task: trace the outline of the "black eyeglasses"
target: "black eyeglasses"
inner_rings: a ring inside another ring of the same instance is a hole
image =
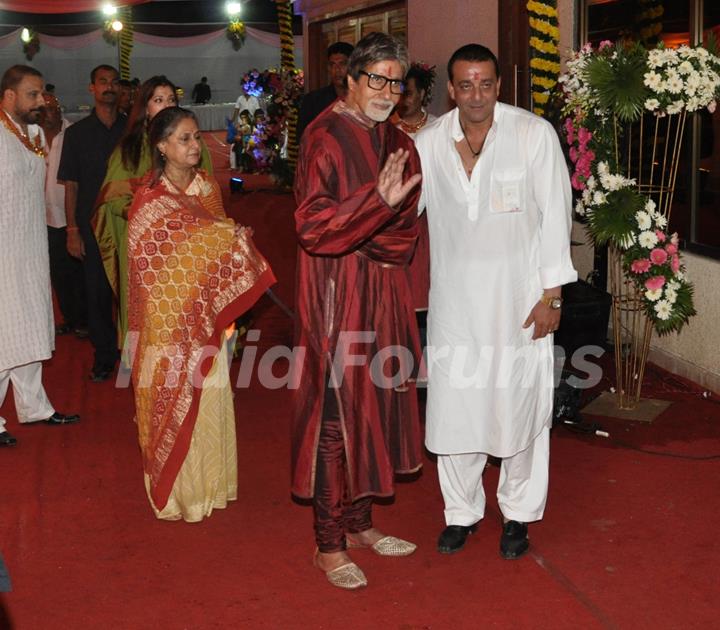
[[[400,79],[391,79],[382,75],[367,72],[360,70],[359,73],[368,77],[368,85],[372,90],[380,91],[384,89],[388,82],[390,85],[390,91],[391,93],[400,95],[404,93],[405,89],[405,82]]]

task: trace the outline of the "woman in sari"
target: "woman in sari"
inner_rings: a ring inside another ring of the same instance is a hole
[[[197,168],[201,155],[201,141],[195,117],[190,111],[175,107],[165,109],[154,118],[149,133],[152,168],[143,185],[139,187],[129,213],[127,249],[128,257],[128,322],[134,350],[132,375],[136,407],[136,415],[147,493],[158,519],[198,521],[237,497],[237,466],[233,402],[228,370],[226,331],[235,319],[247,310],[275,280],[267,261],[256,250],[247,228],[237,225],[224,214],[219,186],[212,176]]]
[[[152,77],[143,83],[133,106],[125,133],[109,159],[107,171],[97,202],[95,234],[108,278],[117,300],[118,308],[117,322],[119,346],[124,347],[127,330],[127,225],[128,210],[133,200],[133,196],[144,176],[151,169],[151,155],[148,143],[148,126],[155,116],[165,108],[177,105],[176,86],[162,74]],[[212,166],[209,153],[203,143],[201,167],[212,174]]]

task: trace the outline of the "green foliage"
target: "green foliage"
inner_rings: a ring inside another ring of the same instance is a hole
[[[588,229],[596,245],[614,244],[623,249],[634,232],[634,218],[636,213],[644,208],[646,199],[635,190],[630,188],[623,188],[616,191],[609,192],[606,196],[606,203],[598,205],[588,212]]]
[[[634,47],[629,49],[616,48],[617,58],[601,55],[597,55],[590,58],[585,71],[588,82],[592,85],[599,105],[601,109],[614,112],[619,119],[624,122],[632,122],[639,119],[643,111],[645,100],[649,97],[650,91],[644,84],[644,76],[648,69],[643,49],[639,47]]]

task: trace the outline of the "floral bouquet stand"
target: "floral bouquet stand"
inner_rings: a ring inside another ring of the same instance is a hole
[[[575,208],[577,214],[586,217],[589,234],[596,246],[608,245],[610,291],[613,298],[613,326],[616,374],[616,404],[622,410],[634,410],[639,402],[652,333],[663,335],[679,331],[694,313],[691,284],[687,281],[678,248],[678,236],[667,231],[688,113],[707,107],[713,110],[720,85],[720,58],[703,47],[647,50],[639,45],[616,45],[603,41],[596,51],[588,44],[568,63],[567,73],[560,77],[564,100],[564,129],[574,167],[572,186],[581,193]]]

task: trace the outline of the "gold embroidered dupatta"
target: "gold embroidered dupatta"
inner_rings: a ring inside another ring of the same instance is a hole
[[[188,189],[182,194],[164,177],[153,187],[146,185],[140,188],[129,213],[128,242],[129,284],[129,329],[132,339],[132,378],[135,392],[136,416],[145,472],[150,478],[152,500],[160,511],[164,507],[188,449],[196,419],[203,383],[222,340],[224,329],[251,306],[275,280],[268,263],[253,245],[250,229],[236,224],[224,214],[219,186],[213,178],[199,171]]]

